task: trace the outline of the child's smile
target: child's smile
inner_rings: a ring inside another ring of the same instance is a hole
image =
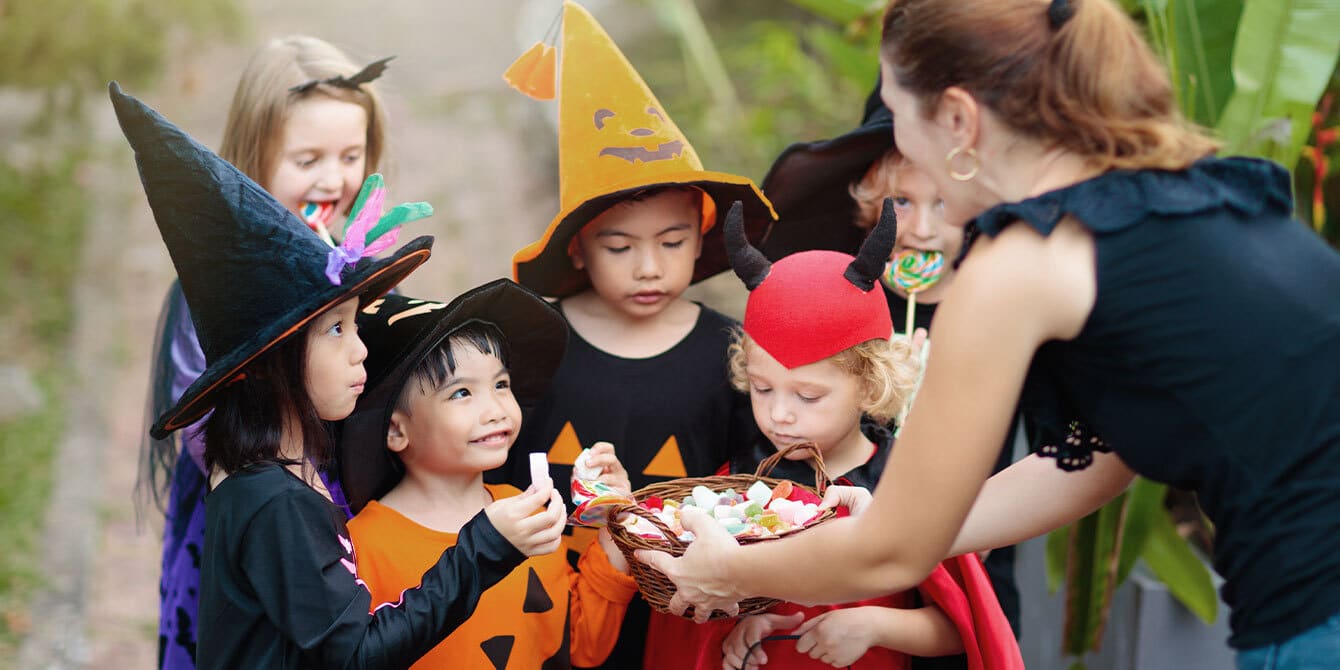
[[[450,350],[456,367],[439,390],[425,390],[412,386],[405,389],[413,394],[408,402],[408,412],[397,409],[392,415],[392,430],[402,430],[407,444],[399,453],[404,461],[423,471],[437,473],[477,473],[500,466],[505,460],[521,421],[520,407],[512,393],[510,375],[496,355],[483,353],[469,344],[453,343]]]

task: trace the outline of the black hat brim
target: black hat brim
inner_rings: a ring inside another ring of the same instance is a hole
[[[763,191],[776,208],[778,218],[760,249],[767,258],[774,261],[797,252],[818,249],[856,254],[867,232],[854,224],[856,206],[848,187],[862,178],[870,164],[894,147],[893,122],[887,109],[879,104],[859,128],[833,139],[792,144],[781,153],[770,169],[762,184]]]
[[[212,409],[216,394],[250,363],[288,338],[297,334],[316,317],[351,298],[360,297],[363,304],[387,292],[429,258],[433,240],[432,236],[421,236],[406,244],[386,259],[364,260],[343,275],[341,285],[330,284],[328,289],[313,293],[287,311],[284,317],[267,324],[223,356],[211,362],[202,375],[185,390],[175,405],[157,419],[150,431],[154,439],[164,439],[173,431],[190,424]],[[245,310],[247,305],[235,305],[234,309]]]
[[[564,356],[569,332],[565,318],[554,307],[537,294],[507,279],[498,279],[473,289],[452,300],[445,308],[429,312],[413,332],[396,333],[393,338],[368,338],[369,345],[384,348],[377,355],[388,362],[380,370],[369,367],[367,388],[349,417],[341,425],[338,456],[342,489],[355,514],[369,501],[385,494],[398,481],[402,466],[386,445],[387,429],[402,388],[421,361],[461,327],[477,321],[494,325],[506,340],[510,358],[509,371],[513,393],[522,407],[534,403],[544,395]]]

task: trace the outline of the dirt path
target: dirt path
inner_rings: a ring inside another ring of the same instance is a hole
[[[201,49],[179,43],[164,81],[155,90],[131,90],[210,147],[219,145],[228,100],[248,52],[265,38],[300,32],[321,36],[346,49],[358,61],[398,55],[382,84],[390,109],[392,163],[387,171],[392,199],[430,201],[439,213],[414,229],[437,236],[434,258],[405,284],[406,293],[446,298],[469,286],[510,273],[510,253],[536,236],[555,209],[555,148],[544,115],[554,110],[507,90],[498,75],[523,46],[517,35],[538,38],[559,3],[519,0],[460,3],[404,2],[378,4],[300,0],[270,4],[251,0],[253,34],[241,44]],[[154,324],[162,297],[174,274],[135,176],[133,161],[106,102],[94,100],[100,158],[86,169],[94,204],[75,296],[76,316],[71,355],[79,376],[71,386],[70,419],[57,459],[57,474],[45,538],[49,585],[35,600],[32,632],[22,645],[15,668],[152,668],[155,662],[161,518],[151,510],[139,530],[132,501]],[[528,17],[525,29],[520,18],[532,4],[545,16]]]

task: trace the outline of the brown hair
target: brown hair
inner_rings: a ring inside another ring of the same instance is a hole
[[[1167,73],[1141,36],[1133,21],[1110,0],[1069,0],[1074,14],[1055,28],[1048,18],[1048,0],[891,0],[884,16],[881,55],[892,68],[898,85],[916,94],[926,115],[934,113],[942,91],[951,86],[962,87],[1017,132],[1085,156],[1096,168],[1149,168],[1180,169],[1218,149],[1218,144],[1181,118]]]
[[[872,339],[844,350],[826,359],[843,371],[858,378],[862,384],[863,396],[860,408],[863,414],[883,424],[888,424],[899,415],[904,406],[911,398],[916,386],[920,367],[912,352],[911,345],[903,338],[891,339]],[[727,351],[731,386],[742,393],[750,393],[747,366],[747,349],[758,345],[741,329],[737,328],[732,331],[732,340]]]
[[[283,127],[290,106],[297,100],[319,95],[359,105],[366,111],[368,120],[365,161],[365,177],[377,170],[384,147],[384,115],[382,102],[372,83],[366,83],[353,90],[320,83],[304,93],[291,92],[290,88],[315,80],[322,80],[337,76],[351,76],[361,69],[332,44],[313,37],[295,35],[271,40],[254,54],[240,77],[230,108],[220,151],[221,156],[264,187],[272,174],[276,157],[281,148]]]
[[[895,191],[896,169],[903,157],[896,147],[891,147],[869,165],[862,177],[848,186],[848,191],[856,205],[852,223],[856,226],[868,231],[877,223],[882,209],[884,199]]]

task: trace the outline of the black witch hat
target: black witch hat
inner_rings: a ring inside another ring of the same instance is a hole
[[[392,488],[404,472],[400,461],[385,447],[389,422],[402,389],[415,368],[449,336],[471,322],[489,323],[499,330],[507,345],[512,392],[522,406],[534,403],[544,394],[564,355],[569,331],[565,320],[557,310],[537,294],[507,279],[499,279],[474,288],[446,304],[391,294],[366,306],[358,315],[359,333],[370,351],[364,364],[369,378],[353,412],[343,423],[339,446],[340,479],[346,498],[355,514],[371,499],[379,498]]]
[[[833,139],[791,144],[780,154],[763,180],[762,189],[773,204],[778,217],[761,249],[766,257],[775,260],[800,251],[819,249],[855,254],[867,233],[853,222],[857,206],[849,193],[849,185],[861,178],[871,164],[894,145],[892,115],[880,99],[878,82],[867,99],[861,127]]]
[[[140,177],[161,234],[176,269],[209,367],[153,425],[150,432],[157,440],[196,420],[212,408],[215,393],[238,375],[251,361],[298,331],[318,315],[350,298],[360,297],[365,303],[390,289],[429,257],[432,237],[418,237],[385,259],[348,262],[330,247],[259,185],[140,101],[123,93],[114,81],[108,88],[122,130],[135,152]]]

